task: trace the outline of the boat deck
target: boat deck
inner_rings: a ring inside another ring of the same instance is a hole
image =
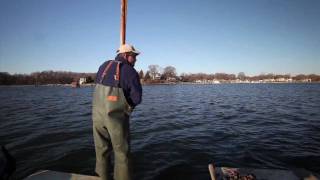
[[[25,180],[100,180],[100,178],[99,177],[86,175],[69,173],[63,172],[52,171],[48,170],[43,170],[45,171],[40,171],[36,173],[31,175],[24,179]]]
[[[302,169],[288,170],[270,169],[264,169],[242,168],[236,168],[240,174],[242,177],[242,175],[253,174],[256,176],[257,180],[299,180],[303,179],[314,180],[320,180],[318,175],[313,174],[310,172],[306,170]],[[48,170],[44,170],[31,175],[24,179],[25,180],[99,180],[99,177],[86,175],[69,173],[53,171]],[[221,167],[216,167],[215,170],[216,180],[224,180],[225,176],[223,172]]]

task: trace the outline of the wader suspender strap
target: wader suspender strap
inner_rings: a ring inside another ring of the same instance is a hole
[[[100,79],[100,83],[102,83],[102,81],[103,81],[105,76],[107,73],[107,72],[111,66],[113,62],[114,61],[110,61],[104,70],[102,75]]]
[[[117,87],[119,87],[120,81],[119,83],[120,75],[120,62],[117,62],[116,75],[114,75],[114,78],[116,82]]]
[[[116,74],[114,75],[114,79],[116,82],[116,86],[119,87],[120,71],[120,63],[122,62],[116,62],[117,64],[116,70]],[[104,79],[107,73],[111,66],[114,62],[115,61],[110,61],[104,70],[100,80],[100,82],[101,84]]]

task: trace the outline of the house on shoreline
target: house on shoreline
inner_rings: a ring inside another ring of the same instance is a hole
[[[75,88],[79,88],[79,87],[87,82],[87,79],[83,77],[82,78],[76,79],[71,83],[71,87]]]

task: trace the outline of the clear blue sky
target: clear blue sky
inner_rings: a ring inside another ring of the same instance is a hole
[[[178,73],[195,73],[199,72],[210,73],[223,72],[236,74],[242,71],[249,75],[257,75],[261,73],[295,74],[302,73],[306,74],[313,73],[320,74],[320,0],[128,0],[127,42],[136,46],[142,53],[138,58],[136,69],[147,71],[148,65],[156,64],[162,67],[170,65],[176,67]],[[97,68],[104,60],[114,58],[116,50],[119,46],[120,14],[120,0],[0,0],[0,72],[19,73],[28,73],[45,70],[58,70],[78,72],[96,72]]]

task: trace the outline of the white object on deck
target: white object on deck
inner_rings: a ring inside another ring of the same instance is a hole
[[[214,164],[209,164],[209,169],[210,175],[212,180],[223,180],[228,174],[226,170],[231,169],[229,170],[235,171],[235,170],[240,174],[238,175],[243,176],[251,174],[255,175],[257,180],[263,179],[264,180],[302,180],[300,179],[307,180],[320,180],[319,176],[320,175],[311,173],[311,172],[304,169],[283,170],[279,169],[265,169],[245,168],[238,168],[218,167],[214,167]]]

